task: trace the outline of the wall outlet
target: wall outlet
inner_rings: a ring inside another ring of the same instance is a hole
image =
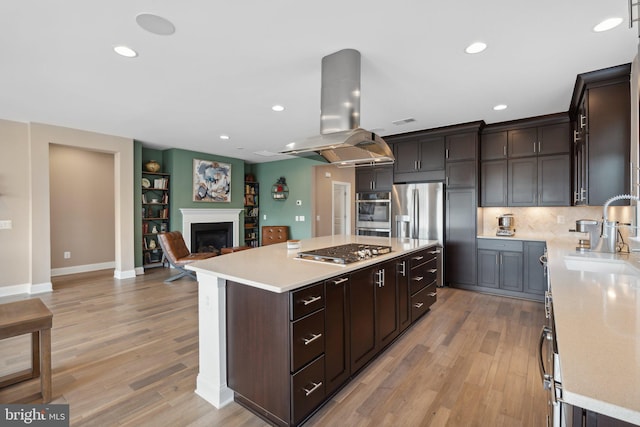
[[[0,229],[12,229],[12,220],[0,220]]]
[[[263,220],[266,220],[267,219],[267,215],[265,213],[263,216]]]
[[[558,215],[557,218],[557,223],[560,224],[564,224],[565,222],[565,216],[561,215]]]
[[[299,216],[299,221],[304,222],[305,220],[305,216]]]
[[[64,257],[64,259],[70,259],[71,257],[71,253],[69,251],[65,251],[63,255]]]

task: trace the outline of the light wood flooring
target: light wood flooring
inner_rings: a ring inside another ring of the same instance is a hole
[[[53,293],[38,295],[53,312],[52,346],[54,403],[70,404],[71,426],[264,426],[264,422],[234,402],[219,411],[194,393],[198,362],[197,283],[184,278],[167,285],[162,282],[170,274],[167,269],[155,269],[134,279],[114,280],[111,270],[53,278]],[[545,399],[537,367],[536,342],[544,317],[542,304],[446,288],[438,289],[438,301],[424,317],[365,369],[307,422],[307,426],[542,426],[545,422]],[[0,367],[5,370],[18,366],[28,358],[29,349],[27,340],[0,340]],[[0,403],[38,403],[39,381],[34,380],[0,389]]]

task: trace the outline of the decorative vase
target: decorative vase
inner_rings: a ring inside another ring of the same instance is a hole
[[[160,171],[161,166],[160,165],[156,160],[151,160],[145,164],[145,169],[149,172],[155,173],[159,171]]]

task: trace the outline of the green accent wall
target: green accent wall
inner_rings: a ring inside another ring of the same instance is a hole
[[[260,185],[260,226],[271,225],[288,225],[290,229],[290,238],[297,239],[303,239],[312,237],[312,222],[313,184],[313,166],[327,164],[325,162],[304,158],[285,160],[252,165],[252,171]],[[280,177],[285,177],[289,192],[289,197],[285,200],[274,200],[271,195],[271,188]],[[305,216],[305,222],[295,221],[295,216]],[[296,205],[297,200],[302,201],[300,206]],[[266,213],[267,219],[263,219]]]

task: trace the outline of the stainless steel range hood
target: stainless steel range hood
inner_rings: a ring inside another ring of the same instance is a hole
[[[360,53],[353,49],[345,49],[322,58],[321,108],[320,135],[309,138],[299,142],[291,143],[280,153],[304,156],[319,154],[326,160],[339,166],[361,166],[375,164],[389,164],[395,161],[392,151],[383,139],[374,133],[360,128]]]

